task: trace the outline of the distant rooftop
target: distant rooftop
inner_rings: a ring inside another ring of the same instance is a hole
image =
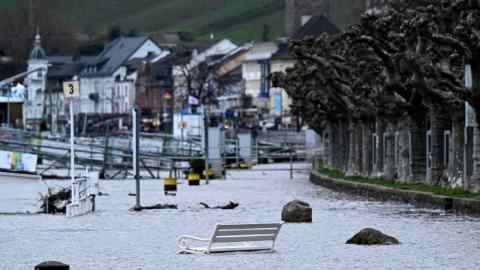
[[[264,42],[262,43],[258,43],[254,45],[252,49],[248,52],[246,60],[249,61],[253,61],[266,59],[270,59],[272,55],[278,51],[278,47],[276,43],[272,42]]]
[[[97,57],[99,58],[108,60],[101,68],[97,73],[104,74],[110,74],[120,67],[124,62],[128,60],[136,50],[146,42],[150,38],[147,36],[142,36],[140,37],[122,37],[118,38],[105,46],[105,50]]]
[[[304,25],[295,33],[293,35],[290,39],[296,40],[300,40],[304,39],[308,37],[317,37],[324,33],[333,34],[339,33],[340,31],[329,19],[322,15],[317,15],[319,16],[314,16]]]

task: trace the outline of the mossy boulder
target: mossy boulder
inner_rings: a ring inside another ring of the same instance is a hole
[[[289,223],[311,223],[312,221],[312,209],[308,203],[298,200],[294,200],[285,205],[283,208],[281,216],[283,221]]]
[[[385,234],[377,230],[371,228],[367,228],[362,230],[346,242],[346,244],[365,245],[396,245],[400,244],[399,240],[398,240],[394,237]]]

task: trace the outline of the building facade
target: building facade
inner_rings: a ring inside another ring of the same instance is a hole
[[[47,56],[41,45],[41,36],[37,33],[28,64],[28,71],[42,69],[29,75],[26,79],[27,89],[27,95],[25,103],[25,116],[24,125],[26,129],[39,130],[47,129],[55,133],[64,131],[67,122],[65,116],[68,109],[63,98],[63,82],[75,79],[79,81],[80,89],[80,98],[74,101],[74,113],[83,115],[87,118],[91,116],[102,121],[106,118],[130,114],[131,110],[136,103],[136,95],[135,82],[137,78],[137,70],[128,65],[131,60],[138,59],[158,60],[167,56],[169,52],[160,47],[150,37],[137,37],[119,38],[106,45],[102,53],[93,57],[57,57]]]

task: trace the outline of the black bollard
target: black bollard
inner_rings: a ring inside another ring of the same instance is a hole
[[[90,198],[92,205],[92,212],[95,212],[96,205],[95,202],[96,195],[95,194],[91,194],[90,197]]]
[[[48,261],[39,264],[36,266],[35,266],[34,270],[70,270],[70,266],[62,263],[60,262],[52,261]]]

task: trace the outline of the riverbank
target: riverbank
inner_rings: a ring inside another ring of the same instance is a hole
[[[402,183],[375,178],[351,177],[346,177],[341,173],[334,170],[324,169],[312,169],[310,181],[314,183],[338,192],[347,193],[353,195],[357,195],[384,201],[398,201],[414,205],[419,208],[430,208],[439,209],[459,214],[476,216],[480,216],[480,194],[469,193],[459,189],[452,189],[409,183]]]

